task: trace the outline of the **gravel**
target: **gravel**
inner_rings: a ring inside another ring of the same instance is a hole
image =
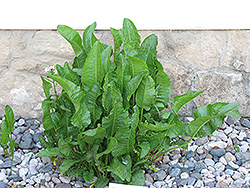
[[[250,148],[249,144],[250,140],[250,121],[244,118],[239,121],[231,118],[227,117],[223,126],[216,130],[213,135],[193,139],[189,144],[188,150],[177,149],[167,153],[161,159],[156,161],[152,167],[158,170],[156,172],[149,170],[145,172],[145,186],[152,188],[158,188],[201,187],[210,188],[214,187],[245,188],[250,187]],[[38,138],[40,134],[43,136],[44,130],[41,123],[36,119],[27,120],[19,116],[15,116],[15,130],[13,133],[13,138],[20,143],[16,148],[14,155],[13,170],[12,175],[9,175],[10,171],[11,158],[4,158],[2,148],[0,148],[0,188],[12,187],[41,188],[76,188],[89,187],[90,185],[83,181],[76,178],[70,178],[63,175],[53,164],[48,158],[35,156],[42,148]],[[187,140],[188,138],[180,138],[179,139]]]

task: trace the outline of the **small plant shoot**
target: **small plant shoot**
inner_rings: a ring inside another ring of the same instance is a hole
[[[74,177],[81,177],[93,187],[101,188],[106,186],[111,181],[121,184],[143,186],[145,181],[143,170],[148,169],[156,159],[168,151],[181,147],[185,148],[195,136],[204,136],[212,134],[224,122],[224,118],[229,115],[234,118],[239,118],[238,104],[220,102],[201,107],[194,111],[194,121],[187,123],[182,123],[178,117],[178,112],[189,102],[202,93],[202,91],[194,91],[171,98],[171,83],[161,64],[157,59],[157,53],[156,49],[158,42],[157,35],[151,34],[142,41],[137,29],[131,20],[124,18],[123,27],[119,30],[111,28],[114,41],[114,48],[100,42],[94,34],[96,23],[90,25],[84,31],[83,36],[73,29],[64,25],[58,25],[58,32],[71,44],[75,57],[72,66],[66,62],[63,66],[55,65],[56,71],[51,71],[47,77],[41,77],[46,98],[42,103],[44,132],[46,139],[40,135],[40,141],[44,149],[37,156],[63,159],[60,168],[61,173]],[[171,142],[171,137],[186,136],[192,137],[189,141],[180,143]],[[56,90],[58,84],[63,89],[60,93]],[[171,145],[177,146],[169,149]],[[93,181],[95,175],[98,179]],[[167,113],[165,109],[169,109]]]

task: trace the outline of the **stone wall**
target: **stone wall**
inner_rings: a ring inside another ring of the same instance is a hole
[[[158,58],[164,66],[165,70],[170,77],[172,82],[172,96],[195,90],[204,90],[204,93],[192,102],[181,112],[186,115],[191,115],[189,110],[199,106],[220,101],[241,103],[240,112],[243,116],[250,116],[250,31],[246,30],[212,31],[140,31],[142,38],[154,32],[159,38],[158,53]],[[57,31],[45,30],[0,30],[0,116],[4,114],[4,107],[7,103],[12,107],[16,115],[19,115],[25,118],[42,118],[41,103],[44,97],[40,75],[46,75],[45,67],[49,65],[62,64],[66,61],[70,62],[74,59],[73,51],[65,39],[61,37]],[[103,42],[112,46],[112,36],[110,31],[96,31],[96,36]],[[78,32],[82,35],[82,30]]]

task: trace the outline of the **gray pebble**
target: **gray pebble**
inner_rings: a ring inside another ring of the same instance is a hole
[[[49,172],[53,169],[53,165],[51,161],[50,163],[49,163],[43,167],[44,168],[39,169],[39,173],[45,173]]]
[[[164,180],[166,176],[166,172],[165,171],[161,169],[162,170],[159,170],[156,174],[156,179],[154,180]]]
[[[7,186],[4,182],[0,182],[0,188],[7,188]]]
[[[215,157],[219,157],[223,156],[226,152],[225,153],[225,149],[221,148],[217,148],[219,149],[214,149],[210,151],[210,154]]]
[[[171,177],[175,177],[175,178],[179,176],[181,172],[181,169],[179,168],[172,168],[169,173],[169,174]]]
[[[24,149],[28,149],[33,148],[34,144],[32,136],[30,133],[26,133],[22,138],[22,140],[19,146],[20,148]]]
[[[244,160],[249,161],[250,159],[250,152],[237,152],[235,155],[236,159],[239,160]]]
[[[244,118],[243,117],[240,121],[241,125],[245,127],[250,128],[250,121]]]

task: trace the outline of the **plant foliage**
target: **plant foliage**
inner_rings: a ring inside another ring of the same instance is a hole
[[[141,42],[141,38],[132,20],[124,19],[122,30],[111,29],[114,40],[114,52],[111,47],[101,43],[94,35],[96,22],[87,27],[82,37],[73,29],[64,25],[58,25],[58,32],[71,44],[76,56],[71,69],[67,62],[62,66],[56,65],[57,74],[52,73],[46,77],[41,77],[46,98],[42,103],[43,116],[43,123],[46,139],[40,136],[40,141],[44,148],[37,156],[52,157],[59,157],[63,159],[60,169],[62,173],[72,176],[82,176],[86,182],[93,183],[95,187],[103,187],[112,179],[119,183],[139,185],[143,185],[145,180],[142,170],[148,168],[158,156],[170,150],[168,146],[178,144],[172,143],[170,138],[182,135],[192,137],[189,141],[175,147],[184,147],[196,136],[204,136],[212,134],[215,129],[223,123],[225,116],[230,115],[235,118],[239,117],[238,104],[224,103],[217,103],[201,107],[194,111],[195,120],[189,123],[183,124],[178,118],[178,113],[182,107],[199,95],[203,91],[194,91],[178,96],[171,98],[171,87],[170,79],[157,59],[157,53],[156,49],[158,42],[157,36],[153,34],[147,37]],[[57,83],[63,88],[62,92],[58,93],[55,86]],[[170,108],[173,112],[165,112],[165,108]],[[98,177],[97,181],[92,182],[94,176]],[[114,62],[110,61],[113,54]]]
[[[4,119],[1,124],[0,137],[0,144],[3,149],[5,157],[11,157],[11,168],[10,175],[12,172],[12,167],[14,155],[14,148],[19,144],[14,141],[16,140],[12,140],[12,134],[11,134],[14,130],[14,123],[15,123],[13,110],[12,109],[9,105],[6,105],[5,108],[5,112]]]

